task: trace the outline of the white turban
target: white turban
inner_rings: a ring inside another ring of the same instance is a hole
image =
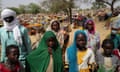
[[[1,18],[4,19],[5,17],[14,16],[12,17],[16,18],[16,12],[10,9],[4,9],[1,13]]]
[[[16,12],[10,9],[4,9],[1,13],[1,17],[3,21],[4,27],[7,31],[13,31],[13,35],[15,40],[16,40],[18,44],[22,44],[22,40],[21,33],[19,27],[20,23],[19,25],[19,22],[16,17]],[[14,20],[13,21],[9,23],[4,20],[4,18],[9,17],[9,16],[13,16],[14,18]]]

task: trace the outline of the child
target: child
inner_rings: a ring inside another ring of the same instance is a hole
[[[0,63],[0,72],[25,72],[25,71],[22,65],[19,61],[18,59],[19,57],[19,51],[18,46],[14,45],[11,45],[7,46],[6,50],[6,54],[7,58],[6,62],[2,63]]]
[[[102,44],[102,47],[104,51],[105,52],[101,53],[97,52],[96,60],[98,67],[98,72],[114,72],[116,67],[116,66],[120,64],[120,60],[119,60],[117,56],[116,58],[116,56],[112,54],[112,52],[114,48],[114,44],[112,40],[110,39],[105,39]]]
[[[67,55],[66,63],[70,64],[69,65],[69,72],[90,72],[89,68],[89,64],[91,64],[95,63],[94,54],[92,50],[88,48],[86,48],[87,41],[87,37],[84,31],[81,31],[79,30],[75,32],[73,44],[67,49],[67,52],[66,57]]]
[[[49,31],[45,32],[45,33],[42,38],[40,42],[39,40],[39,43],[38,48],[37,48],[33,51],[27,56],[27,62],[29,66],[30,70],[30,72],[63,72],[63,68],[62,57],[62,51],[58,42],[55,35],[52,31]]]

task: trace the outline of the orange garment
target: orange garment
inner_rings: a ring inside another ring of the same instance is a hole
[[[77,62],[78,64],[82,64],[83,60],[84,62],[83,58],[86,54],[87,53],[87,49],[86,51],[79,51],[78,49],[77,54]],[[90,72],[89,69],[89,68],[85,69],[80,69],[80,71],[78,72]]]
[[[83,62],[83,58],[85,55],[87,51],[88,50],[84,51],[79,51],[78,49],[77,54],[77,63],[80,64]]]

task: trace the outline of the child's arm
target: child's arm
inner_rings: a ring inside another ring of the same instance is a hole
[[[67,51],[66,49],[65,56],[65,61],[64,68],[66,72],[68,72],[69,66],[67,53]]]
[[[89,61],[89,67],[91,71],[94,71],[95,69],[96,64],[95,60],[95,56],[93,52],[91,50],[91,55]]]

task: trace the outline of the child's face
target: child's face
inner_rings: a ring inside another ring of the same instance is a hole
[[[57,31],[59,28],[59,24],[55,22],[54,22],[51,27],[52,27],[53,30]]]
[[[8,59],[13,62],[19,61],[18,60],[19,54],[19,50],[14,48],[10,49],[8,56]]]
[[[84,35],[83,34],[79,34],[76,38],[77,47],[80,48],[85,48],[86,44],[86,39]]]
[[[48,47],[53,48],[55,45],[55,39],[53,38],[49,38],[47,41],[47,43]]]
[[[92,30],[94,25],[92,22],[88,22],[87,24],[88,30]]]
[[[112,54],[112,48],[113,50],[112,46],[113,48],[112,44],[106,43],[108,44],[105,44],[104,48],[103,46],[105,54],[110,55]]]

